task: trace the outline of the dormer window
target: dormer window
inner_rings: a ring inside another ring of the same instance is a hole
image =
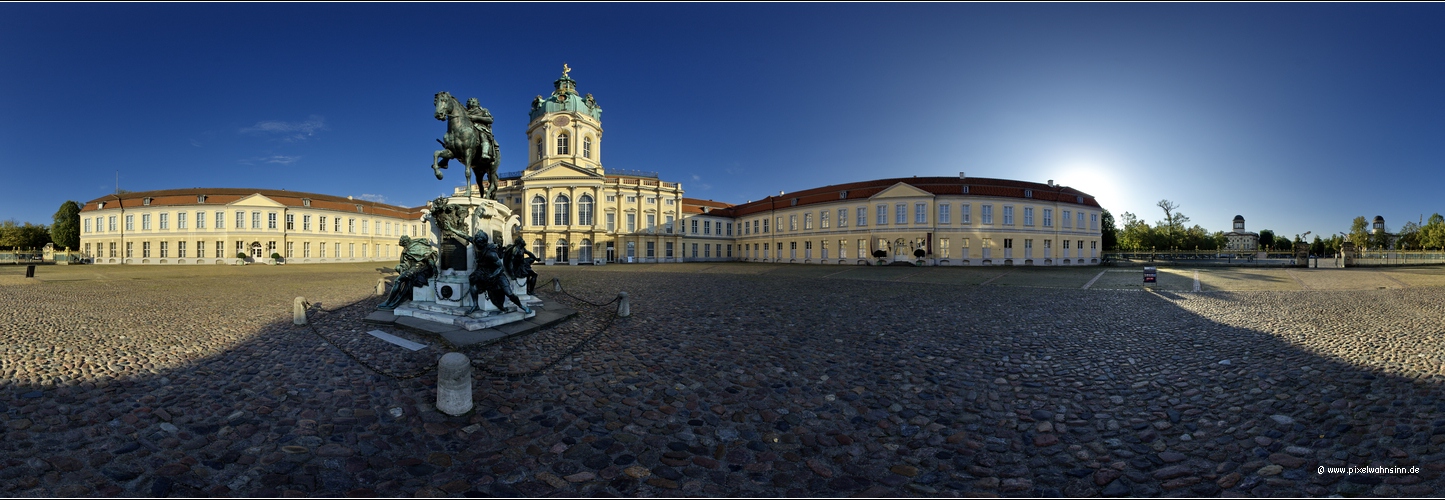
[[[206,203],[206,200],[207,196],[205,195],[197,195],[197,202],[198,204],[202,204]]]
[[[966,186],[962,186],[962,193],[964,194],[968,194],[969,192],[969,186],[965,185]]]
[[[1076,202],[1080,204],[1084,203],[1083,202],[1083,200],[1082,196],[1076,196]]]
[[[363,212],[363,205],[357,204],[354,205],[358,212]]]
[[[1024,196],[1027,198],[1032,198],[1032,194],[1033,194],[1031,189],[1026,189],[1024,192]]]
[[[151,205],[152,198],[150,197],[146,197],[144,198],[143,199],[143,206],[147,206]]]
[[[847,199],[848,193],[849,192],[845,190],[840,192],[840,195],[839,199]]]
[[[97,206],[97,209],[103,209],[105,206],[106,202],[99,202]]]
[[[791,198],[791,206],[796,206],[798,202],[798,200],[797,198],[793,198],[792,200]]]
[[[311,205],[311,200],[308,198],[303,198],[302,200],[304,208],[305,207],[310,207]]]

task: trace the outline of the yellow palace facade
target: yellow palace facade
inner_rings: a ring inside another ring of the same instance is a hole
[[[565,67],[550,96],[533,99],[524,150],[509,149],[509,155],[527,154],[525,170],[501,174],[496,199],[519,216],[523,240],[545,264],[649,263],[719,261],[852,265],[878,263],[872,252],[881,250],[886,261],[920,261],[928,265],[1097,265],[1101,254],[1100,205],[1092,196],[1061,185],[964,176],[892,178],[826,186],[739,204],[684,197],[683,184],[662,180],[657,173],[603,168],[601,108],[591,94],[579,94]],[[326,195],[262,189],[209,188],[155,191],[106,196],[86,203],[82,210],[81,250],[101,264],[207,264],[266,260],[276,253],[288,263],[396,261],[399,235],[436,239],[423,216],[426,205],[410,208]],[[453,197],[478,196],[474,186],[454,190]]]
[[[407,208],[328,195],[268,189],[223,188],[191,188],[127,193],[107,196],[86,202],[81,211],[81,250],[97,264],[234,264],[242,261],[269,262],[272,255],[280,255],[286,263],[389,261],[399,258],[397,241],[401,235],[417,236],[429,233],[422,221],[421,208]]]

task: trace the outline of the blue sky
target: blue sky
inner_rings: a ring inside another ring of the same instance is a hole
[[[1391,230],[1445,208],[1445,5],[1437,4],[500,4],[18,4],[0,3],[0,219],[46,223],[66,198],[83,202],[121,188],[135,191],[187,187],[262,187],[362,197],[414,207],[462,183],[460,170],[437,182],[427,166],[446,125],[432,118],[432,94],[442,90],[478,99],[494,113],[506,172],[524,168],[524,134],[531,97],[548,94],[565,61],[581,93],[592,93],[604,110],[603,166],[652,171],[683,184],[687,196],[739,203],[775,193],[884,177],[958,175],[1058,182],[1094,194],[1112,213],[1132,212],[1153,223],[1164,215],[1154,204],[1163,197],[1175,201],[1194,224],[1226,232],[1233,215],[1244,214],[1251,230],[1272,229],[1281,234],[1347,232],[1352,217],[1384,215]]]

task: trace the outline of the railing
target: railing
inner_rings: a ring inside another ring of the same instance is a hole
[[[498,174],[499,179],[505,180],[514,179],[519,179],[525,174],[525,170],[519,171],[503,172]]]
[[[659,174],[657,172],[626,169],[613,169],[609,168],[605,172],[610,175],[626,176],[651,178],[655,179],[659,178]]]
[[[1263,266],[1282,266],[1301,265],[1293,252],[1240,252],[1200,250],[1154,251],[1143,250],[1139,251],[1113,251],[1104,253],[1104,257],[1108,262],[1125,265],[1145,263],[1172,263],[1192,265]],[[1445,264],[1445,251],[1437,250],[1426,251],[1416,250],[1406,251],[1370,250],[1356,253],[1350,266],[1392,266]],[[1311,256],[1320,262],[1319,267],[1336,267],[1335,264],[1325,265],[1326,261],[1336,264],[1339,255],[1335,253]]]
[[[1445,251],[1437,250],[1424,251],[1420,250],[1397,250],[1393,251],[1385,250],[1367,250],[1362,252],[1357,252],[1357,256],[1353,259],[1352,264],[1356,266],[1384,266],[1445,264]]]

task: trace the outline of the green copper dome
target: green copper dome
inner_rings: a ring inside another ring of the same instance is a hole
[[[602,110],[590,93],[584,96],[580,96],[575,89],[576,82],[566,74],[571,70],[564,64],[563,76],[554,82],[554,92],[548,97],[537,96],[533,101],[530,113],[530,119],[535,121],[546,113],[565,112],[574,112],[586,114],[600,122]]]

